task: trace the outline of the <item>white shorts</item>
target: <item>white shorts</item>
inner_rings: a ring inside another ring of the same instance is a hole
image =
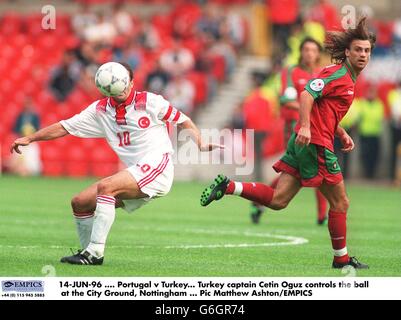
[[[170,153],[160,154],[150,154],[141,159],[137,164],[126,169],[133,176],[142,192],[148,195],[148,197],[137,199],[123,200],[124,205],[123,209],[128,212],[132,212],[145,204],[149,203],[154,198],[165,196],[170,191],[174,177],[174,167],[172,158]]]

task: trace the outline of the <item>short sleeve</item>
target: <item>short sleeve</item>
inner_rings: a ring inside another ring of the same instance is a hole
[[[315,78],[317,79],[313,79],[308,82],[305,87],[305,90],[309,92],[315,100],[322,97],[324,92],[325,86],[324,80],[320,78]]]
[[[66,120],[60,121],[61,125],[72,135],[77,137],[86,138],[100,138],[105,136],[104,132],[97,117],[96,112],[96,107],[97,101],[88,107],[80,113]]]
[[[332,68],[328,67],[321,71],[317,78],[311,79],[306,85],[304,89],[310,93],[315,100],[325,96],[329,96],[338,89],[341,85],[341,81],[337,81],[345,75],[347,71],[345,67],[341,67],[341,68],[337,70],[333,70]],[[332,89],[336,87],[336,90]]]
[[[171,123],[176,124],[180,124],[188,119],[188,117],[174,107],[170,105],[170,103],[160,95],[150,94],[148,97],[148,107],[150,107],[150,110],[156,114],[158,119],[162,121]]]

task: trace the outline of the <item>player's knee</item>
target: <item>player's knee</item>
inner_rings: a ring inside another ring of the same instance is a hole
[[[107,180],[103,180],[99,182],[97,186],[97,194],[100,195],[113,195],[113,191],[111,183],[110,184]]]
[[[79,213],[83,210],[84,204],[83,198],[78,195],[75,195],[71,200],[71,206],[74,213]]]
[[[280,210],[285,209],[288,205],[289,202],[284,199],[277,199],[273,201],[272,201],[269,207],[274,210]]]
[[[347,212],[350,204],[349,200],[347,196],[343,196],[334,203],[334,208],[332,208],[334,211],[339,212]]]
[[[350,202],[347,196],[343,197],[341,201],[341,205],[343,208],[343,212],[344,212],[348,211],[349,205],[350,207]]]

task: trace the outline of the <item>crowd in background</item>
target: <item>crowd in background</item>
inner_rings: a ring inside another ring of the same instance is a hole
[[[43,127],[61,119],[70,117],[101,97],[93,81],[96,70],[101,64],[110,61],[127,62],[134,71],[134,86],[137,91],[147,90],[164,96],[177,108],[192,116],[197,108],[207,103],[216,93],[219,84],[229,79],[236,65],[239,52],[245,47],[247,40],[247,23],[243,16],[228,6],[215,5],[221,1],[172,1],[167,11],[148,15],[135,13],[131,2],[129,11],[123,1],[82,0],[74,14],[57,13],[57,29],[45,31],[41,27],[41,16],[6,13],[0,21],[1,36],[8,45],[1,53],[0,69],[7,69],[6,62],[14,60],[19,68],[23,61],[26,70],[25,77],[21,76],[19,71],[12,75],[12,82],[0,88],[0,100],[11,92],[12,84],[18,83],[21,92],[6,103],[12,104],[10,116],[2,120],[0,128],[1,142],[6,145],[18,135],[25,134],[25,130],[12,131],[13,122],[22,121],[29,127],[38,128],[30,123],[33,117],[23,116],[27,111],[22,108],[26,97],[31,98],[29,112],[40,118]],[[94,161],[101,166],[102,160],[95,157],[90,161],[83,155],[94,146],[89,142],[72,140],[72,152],[63,157],[64,145],[59,141],[41,145],[42,155],[32,162],[43,160],[43,173],[50,175],[110,175],[119,163],[103,143],[97,148],[110,156],[103,160],[104,168],[110,163],[109,169],[95,169]],[[3,148],[3,169],[23,174],[38,174],[41,166],[36,166],[34,170],[16,170],[29,167],[27,155],[10,157]],[[108,7],[92,6],[99,3],[108,3]],[[29,145],[23,154],[28,154]]]

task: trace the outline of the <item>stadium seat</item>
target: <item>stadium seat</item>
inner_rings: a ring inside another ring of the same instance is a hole
[[[86,161],[75,161],[71,162],[67,162],[65,166],[65,174],[69,176],[76,177],[82,177],[87,176],[90,174],[89,169],[89,163]]]
[[[61,176],[65,174],[64,165],[62,162],[56,161],[42,161],[42,174],[46,176]]]
[[[90,173],[92,176],[101,177],[105,177],[110,176],[118,172],[118,164],[116,163],[92,163],[90,167]]]

